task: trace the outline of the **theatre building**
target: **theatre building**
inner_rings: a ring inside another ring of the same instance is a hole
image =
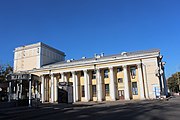
[[[94,101],[105,101],[126,100],[137,99],[141,100],[146,99],[154,99],[162,95],[166,95],[167,93],[166,82],[164,74],[164,62],[162,62],[162,55],[160,55],[160,51],[157,49],[140,51],[130,52],[121,52],[117,51],[118,54],[110,55],[96,54],[91,58],[82,57],[81,59],[76,60],[72,59],[68,60],[65,60],[65,53],[40,42],[35,44],[28,45],[16,48],[14,52],[14,74],[27,74],[37,76],[38,80],[36,85],[29,91],[26,91],[32,94],[32,98],[34,93],[38,95],[42,102],[48,102],[52,103],[65,101],[68,99],[73,101],[71,102],[85,101],[83,102]],[[19,85],[13,87],[10,91],[18,91],[20,92],[13,92],[23,94],[22,88],[15,88]],[[31,82],[29,86],[33,86],[36,82]],[[16,96],[17,94],[13,95]]]

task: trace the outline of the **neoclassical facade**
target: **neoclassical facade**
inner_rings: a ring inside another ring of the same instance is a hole
[[[27,70],[16,69],[15,73],[16,72],[24,72],[39,76],[39,87],[36,88],[39,93],[42,102],[49,102],[53,103],[58,101],[61,96],[59,92],[60,87],[59,84],[62,83],[67,83],[72,86],[72,92],[73,102],[84,101],[84,102],[93,101],[113,101],[117,100],[146,99],[153,99],[163,94],[167,94],[166,83],[164,73],[164,65],[162,61],[162,57],[159,50],[157,49],[141,51],[133,52],[123,52],[118,54],[105,56],[104,54],[97,54],[92,58],[81,57],[83,59],[75,60],[73,59],[64,61],[65,54],[62,52],[57,52],[57,50],[42,43],[38,43],[34,46],[41,45],[45,46],[50,51],[56,51],[55,55],[48,55],[54,57],[50,59],[47,56],[49,63],[47,64],[42,64],[32,69],[32,67],[28,63],[23,65]],[[45,49],[41,49],[41,46],[36,47],[32,46],[38,50],[35,50],[33,54],[37,54],[40,56],[45,55]],[[39,57],[39,59],[33,59],[31,60],[46,61],[46,57]],[[59,60],[55,61],[54,62],[55,56],[61,56]],[[31,67],[31,70],[26,68]],[[15,68],[17,68],[16,65],[15,63]]]

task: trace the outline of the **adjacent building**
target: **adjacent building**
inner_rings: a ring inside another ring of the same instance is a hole
[[[71,95],[73,102],[82,101],[88,102],[89,101],[113,101],[117,100],[146,99],[154,99],[162,95],[166,95],[167,93],[166,82],[164,74],[164,65],[162,61],[162,55],[160,55],[160,50],[156,49],[132,52],[123,52],[118,54],[105,56],[104,54],[96,54],[91,58],[82,57],[81,59],[77,60],[72,59],[70,60],[65,60],[65,53],[40,42],[36,44],[28,45],[16,48],[14,54],[14,73],[26,73],[38,76],[39,80],[38,81],[37,87],[34,88],[37,95],[38,92],[40,98],[42,102],[50,102],[52,103],[57,102],[64,96]],[[65,89],[63,94],[62,89],[63,89],[62,84],[72,87],[72,91]],[[32,88],[32,95],[34,90]]]

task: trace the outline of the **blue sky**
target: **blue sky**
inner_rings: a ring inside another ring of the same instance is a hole
[[[130,51],[143,50],[155,48],[159,48],[164,56],[164,61],[166,61],[166,76],[170,76],[173,72],[180,71],[180,49],[179,45],[180,41],[180,0],[0,0],[0,64],[5,63],[9,63],[13,66],[13,51],[15,47],[39,42],[43,42],[49,45],[65,52],[67,56],[66,59],[79,59],[83,56],[89,57],[93,57],[94,53],[99,53],[103,52],[107,55],[120,53],[123,51]]]

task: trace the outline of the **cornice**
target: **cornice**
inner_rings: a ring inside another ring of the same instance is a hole
[[[42,67],[40,69],[36,69],[35,71],[39,71],[39,72],[41,71],[53,69],[54,70],[66,68],[85,66],[88,66],[96,64],[110,63],[114,62],[118,62],[129,61],[142,59],[149,58],[158,57],[159,55],[159,51],[153,51],[152,53],[148,52],[149,53],[130,54],[128,55],[127,53],[127,56],[123,56],[119,54],[115,55],[108,56],[100,58],[96,59],[98,58],[92,58],[80,60],[69,62],[63,61],[65,62],[59,62],[54,64],[50,64]],[[33,69],[32,71],[34,71]]]

